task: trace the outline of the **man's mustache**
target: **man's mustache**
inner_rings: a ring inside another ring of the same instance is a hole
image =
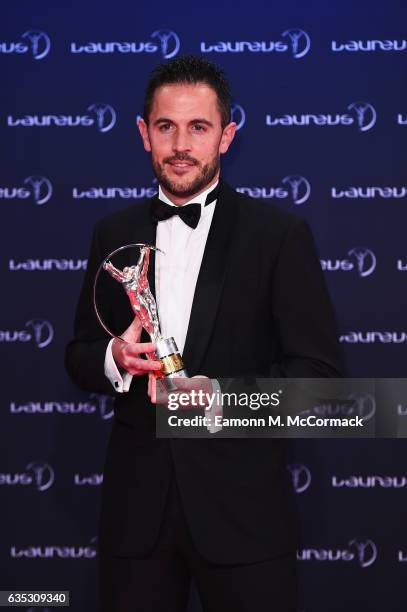
[[[169,157],[163,159],[164,164],[165,163],[172,163],[178,161],[184,161],[189,162],[195,165],[199,165],[199,163],[197,159],[191,157],[187,154],[179,153],[179,154]]]

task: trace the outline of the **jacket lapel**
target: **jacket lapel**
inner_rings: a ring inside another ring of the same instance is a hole
[[[183,356],[186,369],[191,376],[199,372],[215,321],[226,273],[238,215],[235,191],[227,185],[221,181],[218,198],[207,240],[201,266],[196,285],[187,334]]]

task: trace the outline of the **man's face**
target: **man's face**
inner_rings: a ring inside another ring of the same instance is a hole
[[[145,149],[151,152],[154,173],[165,192],[173,199],[174,203],[181,204],[217,180],[219,175],[220,155],[226,152],[235,134],[236,123],[229,123],[223,130],[215,91],[205,83],[196,84],[174,84],[162,86],[156,90],[147,126],[142,119],[139,123],[139,128]]]

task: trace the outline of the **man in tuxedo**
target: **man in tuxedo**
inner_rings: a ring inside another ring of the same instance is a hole
[[[101,604],[105,612],[184,612],[192,575],[205,612],[294,612],[296,608],[295,539],[286,479],[283,439],[229,439],[213,434],[212,439],[158,439],[155,434],[154,374],[160,369],[159,361],[143,359],[155,346],[142,341],[141,328],[125,299],[118,298],[123,289],[106,275],[100,281],[100,302],[106,306],[105,320],[126,341],[110,340],[97,323],[92,304],[93,279],[101,261],[117,247],[131,243],[156,244],[162,251],[150,262],[149,281],[156,298],[163,337],[174,336],[190,376],[227,377],[338,377],[341,369],[333,313],[310,231],[304,220],[238,193],[220,179],[220,155],[227,151],[235,135],[236,124],[230,120],[231,95],[227,81],[220,69],[201,57],[185,56],[156,67],[145,93],[144,119],[138,125],[145,150],[151,153],[152,165],[159,182],[159,195],[101,220],[95,227],[87,269],[75,319],[75,338],[67,347],[66,364],[72,378],[83,389],[116,395],[115,414],[105,467],[99,537]],[[129,263],[128,253],[122,252],[121,267]]]

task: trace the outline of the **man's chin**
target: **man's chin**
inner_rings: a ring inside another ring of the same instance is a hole
[[[193,188],[196,183],[196,181],[187,180],[169,180],[163,185],[175,195],[188,195]]]
[[[200,180],[190,181],[180,181],[178,182],[169,180],[165,180],[161,179],[160,183],[170,194],[176,197],[183,198],[191,197],[198,192],[203,190],[206,186],[205,181]]]
[[[196,194],[201,192],[211,183],[219,169],[219,161],[215,159],[213,163],[202,168],[192,168],[182,177],[169,174],[160,166],[153,164],[153,170],[161,186],[172,196],[185,199],[191,198]]]

